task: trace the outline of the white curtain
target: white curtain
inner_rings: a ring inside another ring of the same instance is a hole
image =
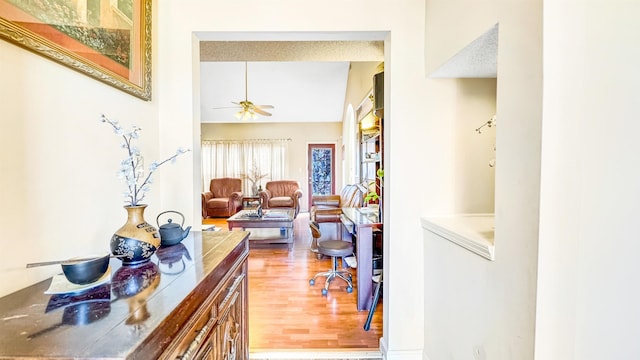
[[[247,140],[202,140],[202,183],[203,191],[209,191],[210,179],[225,177],[242,178],[243,193],[252,194],[252,183],[247,177],[254,178],[264,176],[256,181],[256,186],[263,186],[268,180],[279,180],[286,179],[288,172],[288,165],[287,156],[289,139],[251,139]]]

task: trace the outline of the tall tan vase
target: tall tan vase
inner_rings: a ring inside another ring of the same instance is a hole
[[[158,230],[144,220],[144,211],[147,205],[138,205],[136,206],[125,206],[128,215],[127,222],[118,230],[114,234],[111,239],[110,246],[112,254],[120,256],[124,265],[133,265],[146,263],[160,246],[160,236]]]

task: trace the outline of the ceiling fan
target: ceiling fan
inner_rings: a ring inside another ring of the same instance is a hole
[[[241,120],[247,120],[251,119],[254,120],[258,118],[258,115],[271,116],[272,114],[263,109],[271,109],[275,108],[271,105],[256,105],[252,102],[248,100],[248,89],[247,62],[245,62],[245,100],[237,102],[231,102],[238,106],[234,107],[228,107],[214,108],[214,109],[237,108],[241,109],[235,114],[235,117]]]

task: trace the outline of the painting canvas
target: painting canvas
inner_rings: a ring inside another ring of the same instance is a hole
[[[126,92],[145,100],[151,100],[151,0],[0,0],[0,37],[6,40],[49,58]]]

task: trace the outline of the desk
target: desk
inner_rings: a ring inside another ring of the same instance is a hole
[[[382,228],[382,224],[379,220],[377,211],[372,212],[365,208],[342,208],[342,214],[341,221],[343,225],[343,231],[355,237],[356,244],[357,272],[357,311],[365,311],[371,308],[373,287],[372,283],[373,231],[374,228]]]

